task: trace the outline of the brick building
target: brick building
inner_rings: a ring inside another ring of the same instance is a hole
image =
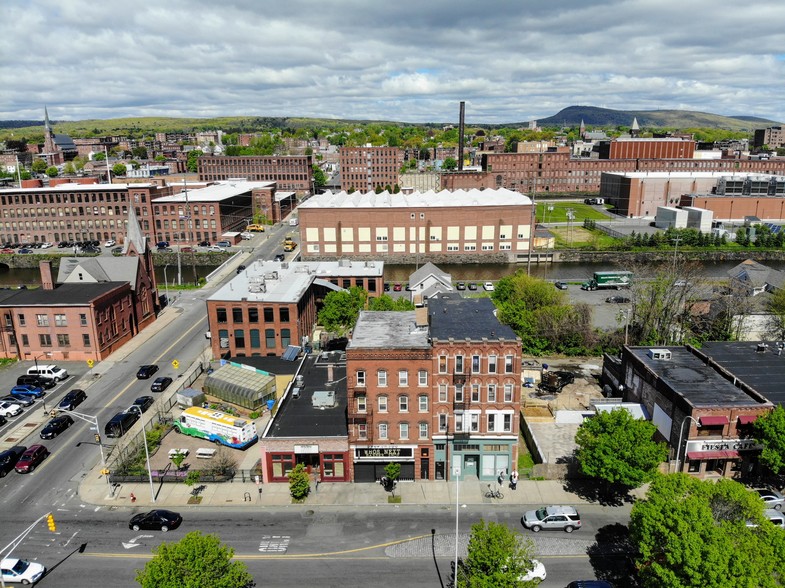
[[[393,461],[401,464],[401,478],[447,480],[477,477],[482,480],[494,480],[501,470],[509,473],[517,462],[520,396],[521,344],[511,329],[498,322],[490,299],[466,299],[458,295],[444,295],[430,300],[428,307],[409,312],[362,312],[347,350],[347,396],[350,448],[353,453],[355,481],[374,481],[380,477],[386,464]]]
[[[298,206],[302,259],[336,259],[348,256],[354,259],[394,258],[401,263],[415,263],[426,260],[436,263],[485,261],[503,263],[514,262],[528,255],[531,235],[532,203],[528,196],[506,189],[399,193],[326,193],[314,196]]]
[[[622,159],[692,159],[695,151],[695,141],[690,138],[676,137],[669,137],[665,138],[619,138],[611,140],[607,145],[608,149],[607,156],[603,158],[604,152],[601,148],[600,154],[601,158],[617,160]]]
[[[659,159],[610,159],[572,158],[568,147],[560,147],[543,153],[487,153],[482,156],[482,171],[451,172],[441,174],[441,187],[448,190],[494,188],[506,188],[526,193],[571,192],[600,192],[602,172],[713,172],[748,173],[785,175],[785,158],[773,158],[766,160],[737,157],[718,159],[693,159],[681,158]]]
[[[753,145],[756,149],[767,145],[771,150],[785,146],[785,128],[782,126],[774,126],[763,129],[759,129],[755,130],[753,141]]]
[[[654,217],[659,206],[689,206],[711,210],[715,219],[724,220],[742,220],[746,215],[768,220],[785,220],[785,175],[768,175],[726,172],[656,172],[648,173],[637,172],[633,173],[602,173],[600,195],[621,214],[632,217]]]
[[[293,191],[300,195],[313,194],[313,160],[311,155],[301,156],[202,156],[197,159],[198,173],[200,181],[224,181],[241,178],[251,182],[275,182],[280,190]]]
[[[299,346],[310,339],[314,329],[318,310],[325,295],[331,291],[357,286],[362,287],[372,296],[379,296],[383,291],[383,262],[353,262],[289,263],[257,260],[207,299],[207,312],[213,357],[231,356],[280,355],[291,345]]]
[[[373,191],[378,187],[384,188],[388,186],[392,188],[399,184],[399,173],[404,160],[404,151],[396,147],[379,147],[365,146],[363,147],[342,147],[339,151],[339,159],[341,183],[341,189],[345,191],[354,190],[363,192],[368,191]]]

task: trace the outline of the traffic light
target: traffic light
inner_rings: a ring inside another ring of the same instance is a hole
[[[48,528],[51,532],[55,532],[56,530],[56,526],[53,515],[49,514],[48,516],[47,514],[47,522]]]

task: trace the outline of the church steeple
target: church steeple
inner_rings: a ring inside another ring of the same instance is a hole
[[[636,117],[634,117],[633,120],[631,128],[630,135],[633,137],[638,137],[640,134],[640,128]]]
[[[583,139],[585,135],[586,129],[585,124],[583,119],[582,118],[580,125],[579,132],[579,136]]]
[[[45,126],[44,145],[44,152],[50,154],[55,153],[57,150],[54,138],[54,134],[52,130],[48,114],[48,110],[45,105],[45,118],[44,122]]]

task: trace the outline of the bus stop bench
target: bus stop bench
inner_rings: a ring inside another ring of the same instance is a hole
[[[189,453],[189,449],[179,448],[174,448],[169,450],[168,455],[169,459],[175,458],[174,457],[178,454],[180,454],[186,457],[187,457]]]
[[[215,455],[217,450],[212,448],[200,448],[196,450],[196,458],[202,458],[207,459],[211,458]]]

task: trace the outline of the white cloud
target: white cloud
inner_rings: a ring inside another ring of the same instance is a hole
[[[566,106],[581,104],[620,109],[685,108],[720,114],[749,114],[785,122],[782,94],[785,5],[781,0],[761,0],[750,6],[706,0],[529,0],[522,2],[495,0],[469,4],[444,0],[391,2],[290,0],[275,4],[253,0],[183,0],[94,3],[86,0],[7,0],[0,28],[0,119],[40,119],[46,104],[53,119],[72,120],[129,116],[302,116],[431,122],[456,120],[459,100],[467,101],[467,121],[490,123],[517,122],[553,115]]]

